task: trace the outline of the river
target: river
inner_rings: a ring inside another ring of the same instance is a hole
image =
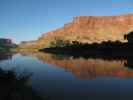
[[[4,70],[7,70],[14,69],[18,75],[20,73],[26,74],[24,73],[32,73],[32,75],[29,81],[30,84],[37,93],[42,97],[47,97],[51,100],[133,100],[133,70],[131,64],[132,61],[128,59],[113,59],[91,58],[77,57],[58,55],[36,52],[19,52],[21,53],[8,54],[4,54],[0,55],[0,68]]]

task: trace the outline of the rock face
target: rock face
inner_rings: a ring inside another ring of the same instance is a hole
[[[74,17],[73,21],[70,23],[65,24],[64,27],[57,29],[57,30],[46,33],[43,34],[38,40],[34,41],[21,43],[20,46],[22,48],[41,48],[43,47],[51,41],[59,38],[60,39],[72,41],[77,41],[85,43],[85,42],[90,43],[96,42],[99,43],[103,41],[118,41],[125,42],[128,40],[124,40],[124,35],[131,31],[133,31],[133,14],[126,14],[128,15],[112,16],[82,16]]]

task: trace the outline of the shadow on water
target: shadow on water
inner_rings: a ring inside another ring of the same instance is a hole
[[[32,87],[31,81],[30,79],[32,75],[32,73],[28,73],[18,74],[14,71],[16,70],[4,70],[1,68],[0,69],[0,100],[49,100],[48,98],[43,96],[43,99]],[[10,59],[12,58],[12,54],[1,54],[0,57],[0,61]],[[0,68],[1,67],[3,66],[0,66]]]
[[[0,61],[4,60],[11,59],[13,55],[12,53],[0,53]]]

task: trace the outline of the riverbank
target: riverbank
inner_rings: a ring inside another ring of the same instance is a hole
[[[0,53],[3,53],[11,51],[10,50],[10,48],[0,47]]]
[[[120,44],[112,43],[108,44],[110,43],[105,43],[103,44],[90,44],[75,46],[74,45],[62,47],[61,47],[45,48],[40,50],[40,51],[48,53],[59,54],[68,55],[75,56],[79,56],[94,57],[98,58],[101,57],[107,57],[126,58],[133,57],[133,52],[132,54],[133,49],[133,45],[131,44],[126,43]]]
[[[11,52],[26,52],[24,51],[33,52],[38,52],[39,50],[38,49],[34,49],[24,48],[13,48],[12,47]]]

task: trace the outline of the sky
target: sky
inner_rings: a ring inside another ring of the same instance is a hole
[[[129,13],[133,13],[133,0],[0,0],[0,38],[8,38],[12,39],[15,43],[19,43],[22,41],[26,41],[35,40],[39,37],[44,33],[54,30],[58,28],[63,27],[64,24],[69,22],[72,21],[73,17],[78,16],[106,16],[119,15]]]

